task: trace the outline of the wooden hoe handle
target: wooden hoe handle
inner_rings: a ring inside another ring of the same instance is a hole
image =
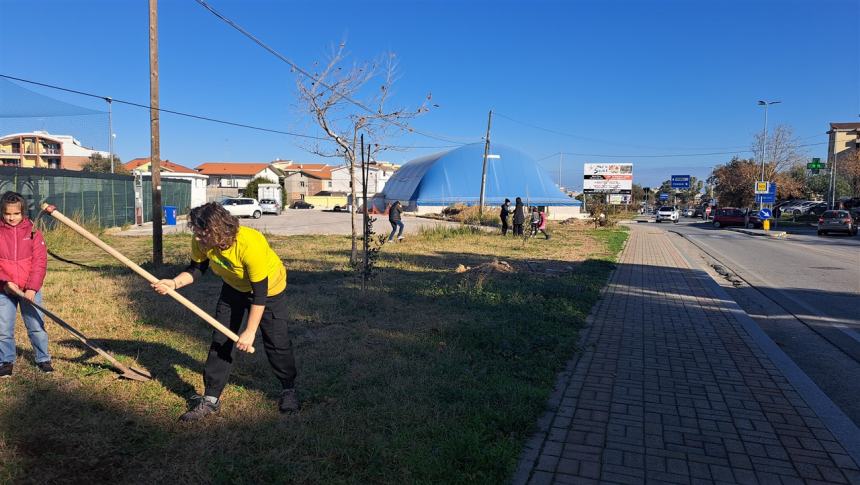
[[[42,209],[58,220],[77,232],[85,238],[130,268],[139,275],[151,283],[156,283],[160,280],[138,265],[79,225],[65,216],[52,205],[43,202]],[[238,336],[233,332],[179,293],[172,289],[165,287],[168,295],[193,312],[213,327],[225,335],[234,342],[238,342]],[[255,349],[252,345],[248,350],[249,353],[254,353]]]

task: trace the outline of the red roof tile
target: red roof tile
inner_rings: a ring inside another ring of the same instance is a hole
[[[160,164],[162,172],[163,171],[178,173],[190,173],[195,174],[200,172],[194,170],[167,160],[161,160]],[[127,170],[131,171],[150,162],[150,157],[143,157],[141,158],[137,158],[123,164]]]
[[[208,175],[233,175],[252,176],[260,172],[269,166],[269,163],[245,163],[223,162],[206,162],[195,167],[196,172]]]

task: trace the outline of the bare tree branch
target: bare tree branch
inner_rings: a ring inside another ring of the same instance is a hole
[[[300,102],[304,112],[310,115],[319,127],[338,147],[334,150],[323,148],[318,144],[308,150],[322,157],[342,157],[350,172],[351,188],[352,247],[351,262],[356,263],[356,229],[355,225],[356,193],[355,169],[356,165],[357,141],[361,134],[374,143],[378,150],[387,146],[379,144],[383,139],[398,133],[413,131],[407,124],[416,117],[429,111],[430,95],[415,109],[389,107],[393,94],[392,87],[398,79],[396,55],[389,53],[377,60],[352,64],[348,69],[343,66],[348,55],[345,41],[337,46],[332,48],[327,61],[314,75],[316,79],[300,76],[295,80]],[[377,79],[381,83],[372,87]]]

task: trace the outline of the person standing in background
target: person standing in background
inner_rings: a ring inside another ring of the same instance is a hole
[[[523,225],[526,219],[526,209],[520,197],[515,198],[515,206],[513,216],[513,226],[514,236],[523,236]]]
[[[395,234],[397,231],[397,240],[399,241],[404,239],[403,235],[404,225],[401,219],[402,207],[400,201],[396,201],[389,207],[389,221],[392,227],[392,229],[388,241],[391,242],[394,240]]]
[[[512,211],[510,201],[507,197],[501,207],[500,215],[501,223],[501,233],[504,237],[507,233],[509,225],[509,216]]]

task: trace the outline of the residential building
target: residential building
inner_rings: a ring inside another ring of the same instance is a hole
[[[279,183],[281,178],[277,172],[267,163],[244,163],[222,162],[205,162],[194,168],[199,173],[208,176],[208,187],[244,189],[253,178],[261,177],[267,179],[273,183]]]
[[[281,169],[284,174],[284,186],[288,199],[288,203],[303,199],[307,196],[311,196],[316,195],[321,192],[332,192],[332,167],[324,164],[296,164],[294,163],[287,166],[282,166]]]
[[[207,202],[207,182],[209,177],[185,166],[166,160],[160,160],[160,170],[161,178],[187,180],[191,181],[191,187],[190,208],[196,207]],[[151,165],[149,156],[144,158],[136,158],[124,164],[124,167],[135,175],[144,176],[151,176]]]
[[[400,166],[386,162],[378,162],[373,164],[368,164],[368,197],[383,191],[385,184]],[[344,165],[332,169],[332,191],[337,192],[351,193],[350,175],[348,166]],[[362,193],[361,164],[356,164],[355,170],[356,194]]]
[[[83,147],[79,141],[70,135],[54,135],[44,131],[34,131],[34,132],[10,134],[0,137],[0,166],[15,166],[29,168],[44,168],[74,170],[80,170],[93,154],[98,154],[106,158],[110,157],[109,153]]]
[[[846,123],[830,123],[828,151],[828,160],[832,162],[834,154],[838,155],[842,152],[848,150],[856,150],[858,142],[860,142],[860,123],[856,122],[850,122]]]

